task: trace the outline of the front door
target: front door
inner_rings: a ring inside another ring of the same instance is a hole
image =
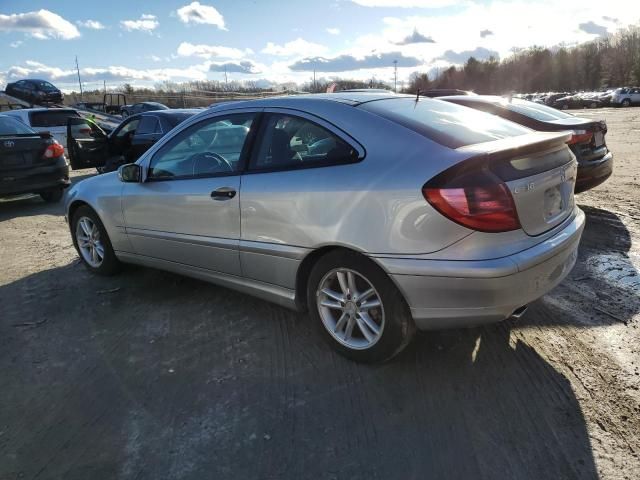
[[[126,184],[123,191],[123,208],[128,236],[136,254],[234,275],[241,275],[238,247],[240,234],[240,174],[247,156],[251,128],[256,117],[256,112],[221,114],[207,118],[184,128],[173,136],[148,159],[143,162],[146,173],[145,182]]]
[[[66,130],[67,134],[67,150],[71,166],[73,170],[95,167],[100,167],[104,165],[109,153],[109,144],[107,134],[94,122],[85,118],[75,117],[68,117]]]

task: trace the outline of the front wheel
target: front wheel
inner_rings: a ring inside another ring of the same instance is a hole
[[[626,100],[623,100],[621,105],[624,107],[629,107],[631,103],[629,99],[624,99]]]
[[[102,223],[96,213],[89,206],[82,206],[77,210],[73,216],[71,227],[74,245],[79,254],[84,265],[92,272],[103,275],[110,275],[117,272],[120,268],[120,264],[114,252],[108,235]]]
[[[401,294],[384,271],[370,260],[355,253],[344,251],[334,251],[321,258],[311,271],[308,285],[307,300],[311,317],[323,336],[335,350],[347,357],[357,361],[370,363],[388,360],[403,350],[415,333],[415,325]]]

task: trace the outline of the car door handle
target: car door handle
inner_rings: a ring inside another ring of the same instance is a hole
[[[222,187],[211,192],[211,197],[215,200],[228,200],[234,198],[236,194],[236,190],[230,187]]]

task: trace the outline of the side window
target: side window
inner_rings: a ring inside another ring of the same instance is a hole
[[[337,136],[326,129],[309,120],[285,114],[271,114],[267,118],[263,129],[260,147],[251,165],[252,170],[263,170],[293,168],[302,168],[310,166],[330,165],[355,161],[358,157],[358,153],[354,148]]]
[[[143,116],[141,119],[137,129],[136,130],[136,135],[152,134],[159,130],[159,121],[157,117],[148,115],[150,116]]]
[[[136,119],[130,121],[126,124],[116,133],[116,137],[118,138],[122,138],[131,132],[131,133],[135,133],[136,129],[137,129],[140,122],[140,119],[136,118]]]
[[[148,179],[175,179],[226,174],[237,172],[241,169],[240,162],[248,135],[255,118],[255,113],[232,115],[207,119],[193,125],[182,131],[165,144],[152,158],[148,175]]]

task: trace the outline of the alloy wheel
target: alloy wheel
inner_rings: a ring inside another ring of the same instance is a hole
[[[352,349],[361,350],[372,347],[382,336],[385,323],[385,311],[379,294],[371,282],[358,272],[344,268],[338,268],[330,271],[323,277],[316,292],[317,306],[323,324],[332,337],[340,343]]]
[[[83,258],[91,267],[96,268],[100,267],[104,259],[105,253],[104,246],[100,238],[100,230],[93,220],[89,217],[83,216],[78,221],[76,225],[76,238],[78,247]]]

